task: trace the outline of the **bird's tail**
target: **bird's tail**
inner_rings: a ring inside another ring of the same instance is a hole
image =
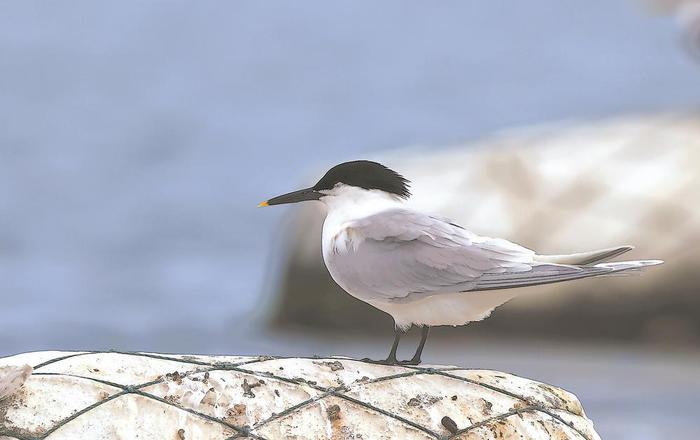
[[[581,265],[571,265],[551,263],[543,263],[533,266],[529,272],[489,274],[484,274],[476,283],[475,290],[485,290],[532,286],[599,276],[608,276],[638,271],[646,267],[661,264],[662,260],[638,260],[634,261],[613,262]]]
[[[563,255],[535,255],[535,261],[543,263],[548,263],[583,266],[604,262],[610,260],[635,248],[632,246],[627,245],[597,250],[586,252]]]

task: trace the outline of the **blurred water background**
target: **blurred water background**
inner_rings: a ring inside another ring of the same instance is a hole
[[[255,210],[258,201],[294,188],[313,169],[407,145],[439,145],[481,136],[500,128],[574,118],[600,118],[619,114],[693,108],[700,100],[700,67],[684,52],[677,27],[670,18],[652,15],[641,3],[630,0],[599,1],[535,0],[526,2],[449,0],[436,4],[414,1],[196,2],[43,2],[22,0],[0,2],[0,355],[43,349],[123,349],[207,353],[342,354],[359,355],[384,353],[386,340],[273,333],[265,328],[266,310],[273,296],[281,230],[289,220],[289,210]],[[648,353],[644,348],[597,344],[540,351],[551,342],[475,341],[469,354],[442,341],[427,351],[432,359],[516,372],[567,387],[578,394],[605,438],[656,438],[665,423],[684,435],[697,427],[688,408],[699,391],[697,353]],[[620,402],[610,390],[624,378],[624,388],[641,390]],[[667,365],[675,365],[674,375],[657,382]],[[493,346],[517,347],[502,354]],[[663,407],[667,416],[654,418]]]

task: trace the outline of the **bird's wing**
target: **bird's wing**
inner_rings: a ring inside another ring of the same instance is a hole
[[[445,220],[406,209],[391,209],[349,222],[335,235],[332,245],[333,252],[351,260],[344,265],[345,270],[350,270],[356,283],[361,283],[361,288],[371,291],[385,299],[398,300],[409,296],[471,290],[476,289],[479,280],[486,274],[508,274],[512,276],[532,270],[535,252],[505,240],[479,236]]]

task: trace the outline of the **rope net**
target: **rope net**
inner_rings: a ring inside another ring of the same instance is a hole
[[[129,438],[129,429],[138,432],[140,438],[162,438],[180,440],[199,438],[228,440],[232,439],[319,438],[346,439],[401,438],[452,439],[528,437],[594,440],[598,437],[575,397],[560,389],[504,373],[448,367],[419,367],[377,365],[347,358],[305,358],[165,355],[148,353],[111,351],[107,352],[53,353],[49,359],[38,357],[43,353],[33,353],[0,360],[16,364],[38,361],[23,388],[0,403],[0,438],[31,440],[77,438],[93,433],[95,438]]]

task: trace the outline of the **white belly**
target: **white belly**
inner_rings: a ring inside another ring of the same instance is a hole
[[[433,326],[444,325],[456,326],[482,320],[490,315],[493,310],[516,296],[517,292],[509,290],[493,290],[491,291],[451,293],[444,293],[409,302],[368,302],[377,308],[391,315],[394,319],[397,327],[404,329],[409,328],[412,324]]]

